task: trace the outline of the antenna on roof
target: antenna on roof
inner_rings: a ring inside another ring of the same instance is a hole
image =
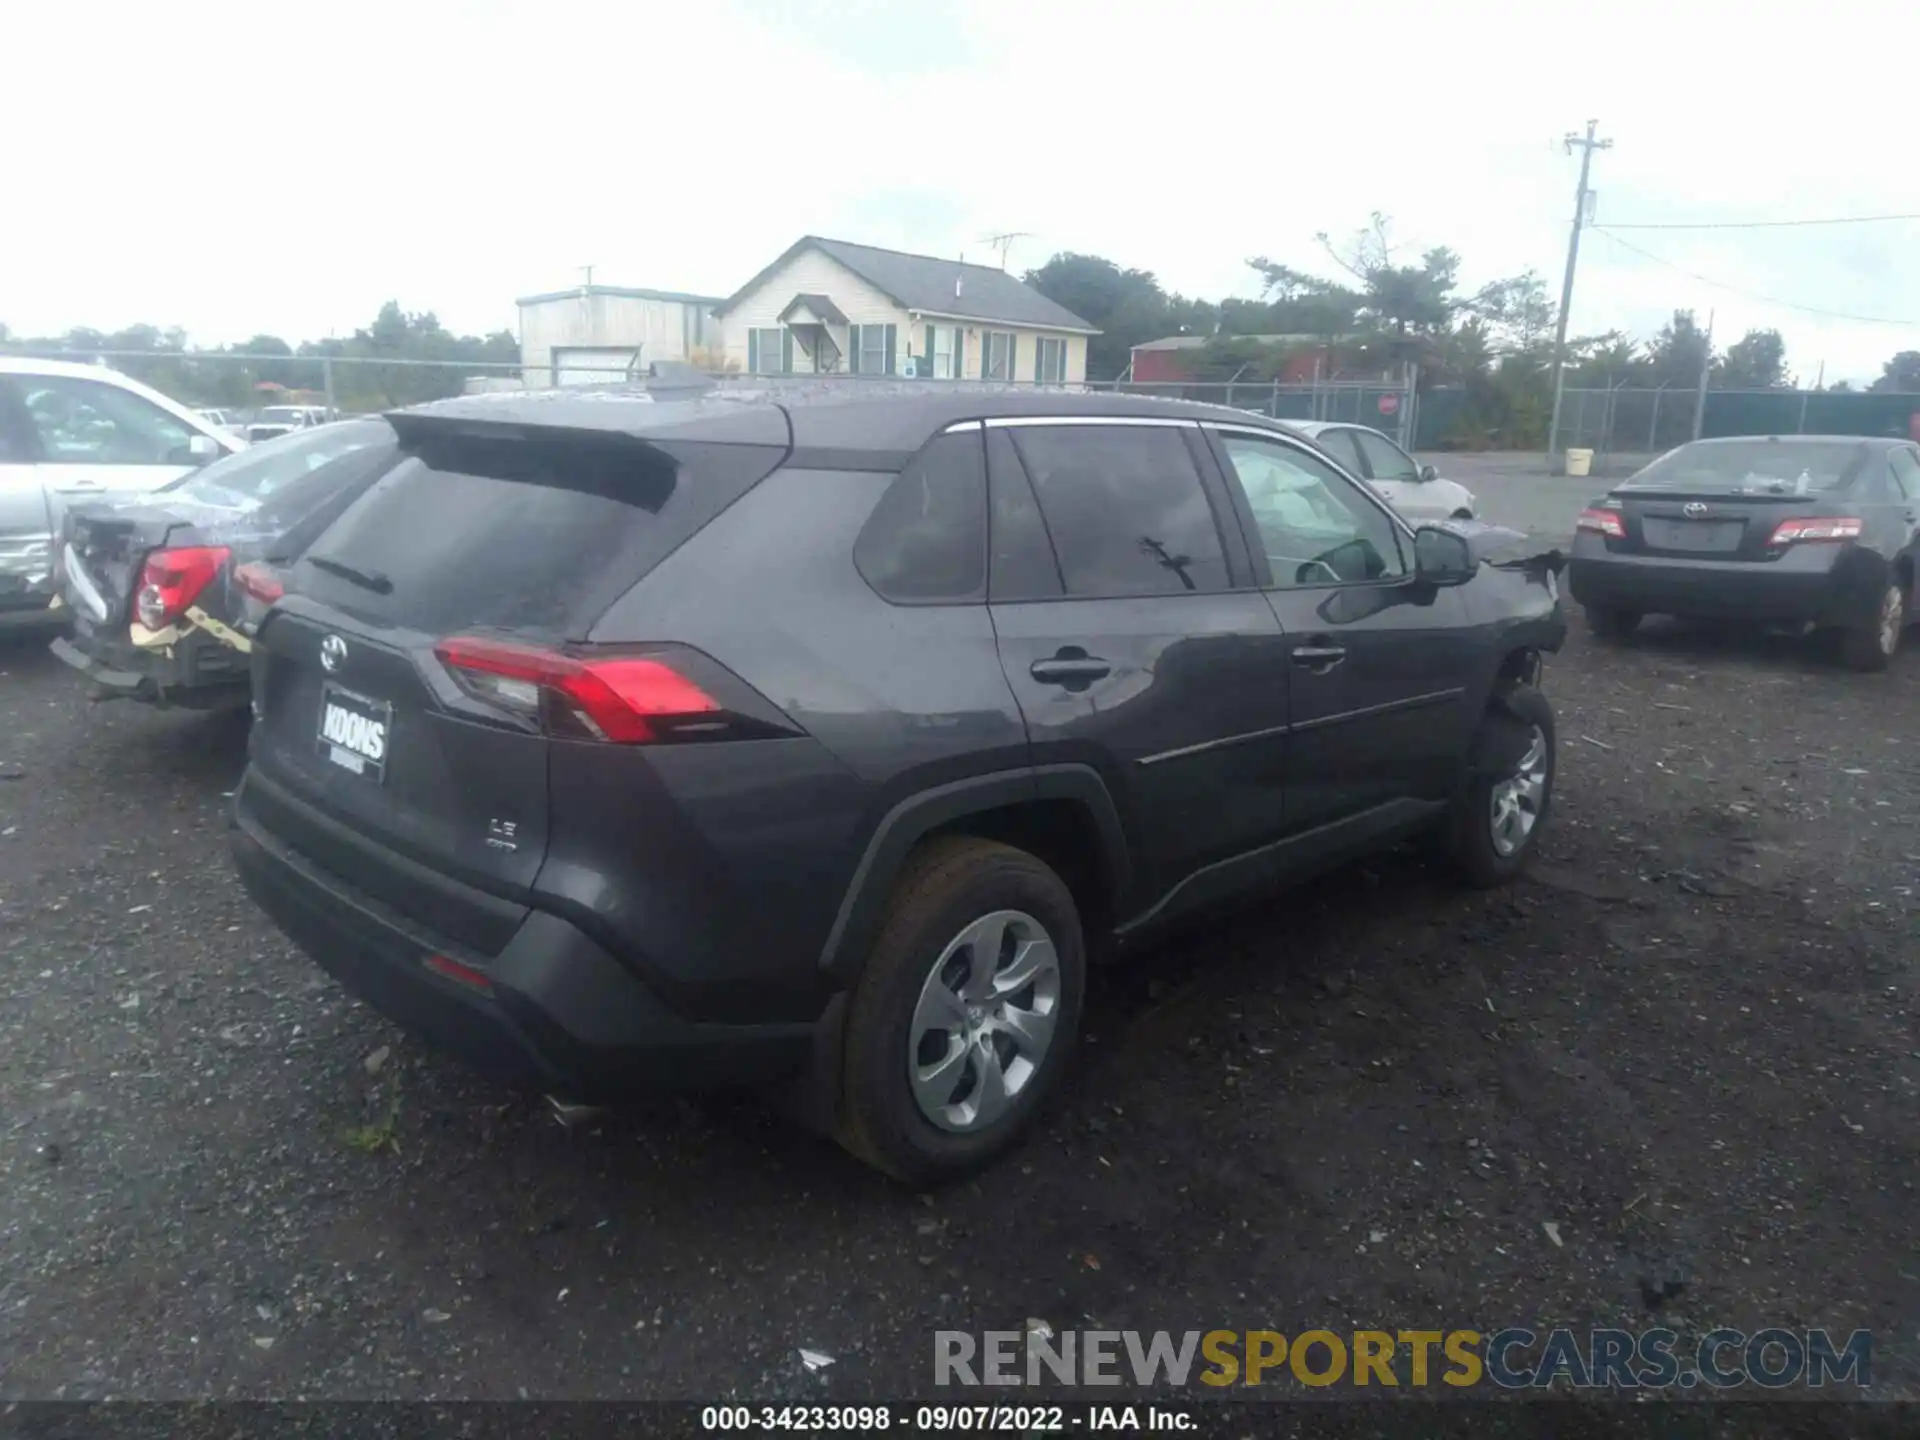
[[[1004,271],[1007,267],[1007,257],[1013,242],[1026,238],[1033,238],[1029,232],[1008,232],[982,238],[982,242],[996,248],[1000,257],[1000,268]]]

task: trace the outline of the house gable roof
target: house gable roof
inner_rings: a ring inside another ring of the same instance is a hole
[[[895,251],[814,236],[804,236],[713,311],[723,317],[798,254],[813,248],[877,289],[903,309],[936,316],[1089,334],[1099,333],[1095,327],[1006,272],[990,267]]]
[[[557,301],[602,296],[674,302],[710,307],[721,304],[720,298],[676,291],[605,285],[581,285],[569,289],[519,297],[515,303],[521,307]]]

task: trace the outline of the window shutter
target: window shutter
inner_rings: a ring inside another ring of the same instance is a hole
[[[1009,381],[1017,380],[1018,376],[1017,365],[1018,343],[1018,333],[1009,333],[1008,337],[1006,377]]]
[[[782,329],[781,362],[781,370],[783,374],[792,373],[793,367],[792,359],[793,341],[792,331],[783,325]]]
[[[891,323],[885,327],[883,374],[891,376],[897,374],[896,359],[896,351],[897,325]]]
[[[847,368],[849,373],[860,374],[861,332],[862,327],[857,324],[849,324],[848,329],[849,343]]]
[[[758,373],[760,368],[759,357],[759,332],[755,329],[748,329],[748,362],[747,367],[749,373]]]
[[[935,346],[935,327],[929,324],[924,328],[924,353],[926,361],[926,372],[929,376],[933,375],[936,368],[934,364]]]

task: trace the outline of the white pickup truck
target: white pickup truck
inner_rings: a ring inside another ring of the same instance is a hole
[[[137,381],[102,366],[0,356],[0,624],[33,623],[51,618],[56,543],[66,509],[106,497],[154,490],[219,457],[245,448],[246,442]]]

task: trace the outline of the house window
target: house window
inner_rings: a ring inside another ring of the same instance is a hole
[[[894,371],[893,361],[896,351],[896,327],[891,325],[849,325],[849,368],[853,373],[865,375],[889,375]]]
[[[787,372],[786,330],[782,327],[749,330],[748,335],[748,369],[752,374],[779,374]]]
[[[983,332],[983,356],[982,379],[1007,381],[1013,379],[1016,353],[1016,338],[1013,334],[1001,332]]]
[[[1035,378],[1038,383],[1062,384],[1065,380],[1065,360],[1066,342],[1061,339],[1040,338],[1037,343],[1036,367]]]
[[[956,327],[931,327],[932,345],[932,374],[934,378],[947,379],[960,378],[956,363],[956,339],[958,332]]]

